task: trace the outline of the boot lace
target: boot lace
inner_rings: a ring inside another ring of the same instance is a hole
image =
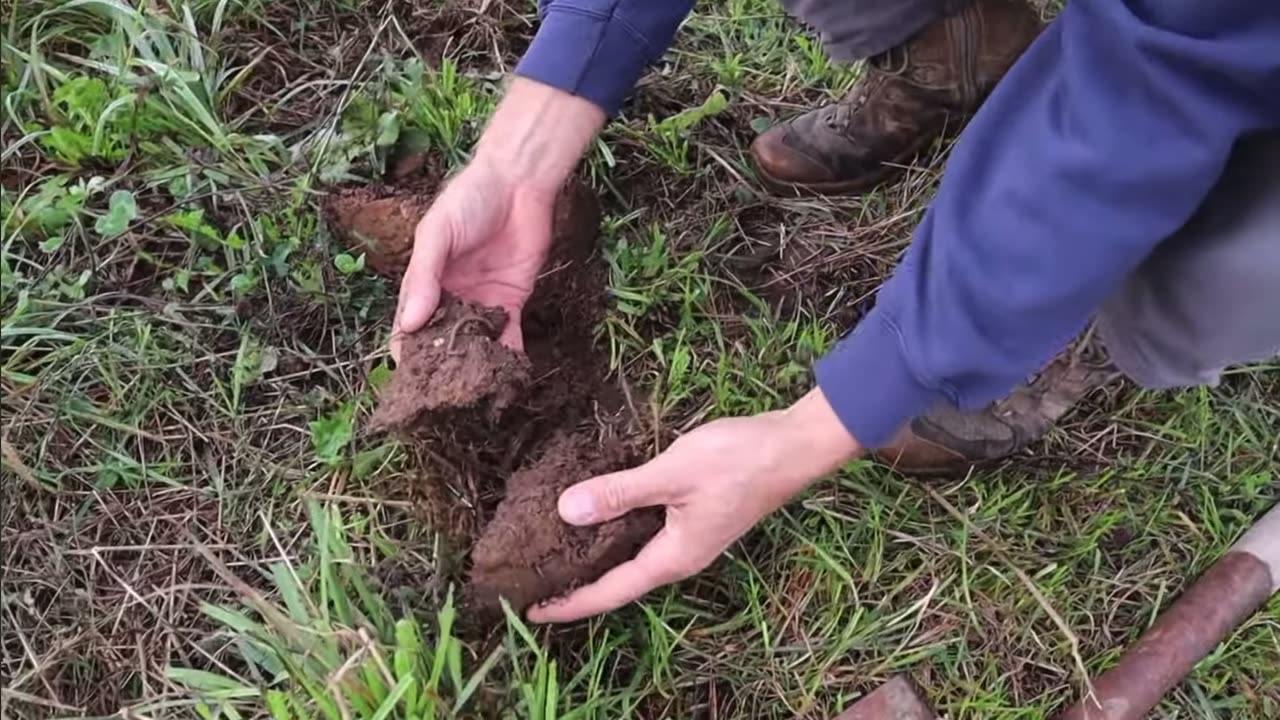
[[[902,45],[868,58],[864,71],[867,75],[865,82],[858,82],[857,92],[852,92],[830,107],[823,121],[829,129],[840,132],[847,130],[852,119],[883,82],[891,77],[902,76],[908,69],[910,60],[907,47]]]

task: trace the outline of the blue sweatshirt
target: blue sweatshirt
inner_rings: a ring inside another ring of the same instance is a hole
[[[1280,126],[1280,3],[1275,0],[1073,0],[1009,72],[964,131],[947,164],[942,182],[899,267],[878,293],[876,306],[816,367],[817,380],[845,427],[867,448],[881,445],[908,420],[941,402],[971,410],[1005,394],[1059,351],[1138,264],[1191,217],[1219,176],[1237,139],[1252,132]],[[659,58],[692,3],[682,0],[552,0],[543,3],[543,23],[516,73],[583,96],[612,114],[647,64]]]

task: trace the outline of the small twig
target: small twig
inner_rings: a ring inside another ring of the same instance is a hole
[[[0,688],[0,696],[30,704],[46,707],[78,714],[84,713],[84,709],[77,707],[64,704],[55,700],[46,699],[6,687]]]
[[[18,477],[37,491],[48,493],[53,491],[40,483],[33,472],[23,461],[21,457],[9,442],[7,429],[0,431],[0,454],[11,466]]]
[[[65,551],[68,556],[94,556],[102,553],[119,552],[167,551],[191,549],[196,546],[191,544],[154,544],[152,545],[127,545],[97,546],[87,549],[71,549]],[[238,545],[224,544],[210,545],[204,547],[216,549],[236,549]]]
[[[354,503],[401,508],[413,508],[413,503],[406,501],[400,501],[378,498],[368,498],[337,494],[308,491],[302,493],[303,498]]]
[[[1067,639],[1076,668],[1083,680],[1087,697],[1095,697],[1094,688],[1080,652],[1080,644],[1079,639],[1029,576],[1014,563],[997,543],[985,533],[974,525],[971,520],[934,489],[926,486],[925,491],[950,514],[962,523],[966,529],[983,541],[1002,563],[1009,567],[1029,591],[1037,602]]]

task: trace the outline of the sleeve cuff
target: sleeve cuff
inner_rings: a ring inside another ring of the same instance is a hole
[[[612,16],[603,15],[576,8],[552,5],[548,10],[531,44],[515,71],[517,75],[555,87],[593,102],[609,116],[614,115],[650,61],[651,49],[647,43],[630,31],[626,23]]]
[[[881,447],[914,416],[921,414],[946,397],[943,393],[926,388],[914,376],[903,353],[901,337],[890,321],[874,311],[814,367],[817,381],[827,400],[847,431],[865,448]]]

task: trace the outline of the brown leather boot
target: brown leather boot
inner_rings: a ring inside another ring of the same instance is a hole
[[[951,117],[961,118],[972,114],[992,88],[1042,29],[1038,14],[1023,0],[973,0],[960,13],[935,21],[905,43],[867,61],[864,75],[842,101],[809,112],[770,129],[755,140],[751,149],[762,180],[775,191],[791,194],[803,191],[825,194],[854,194],[865,191],[896,173],[940,133]]]
[[[878,459],[905,474],[932,476],[961,473],[978,464],[1005,457],[1041,436],[1073,406],[1090,392],[1119,377],[1119,372],[1111,365],[1102,348],[1086,343],[1079,347],[1067,349],[1056,358],[1032,381],[1018,387],[1005,399],[992,403],[982,410],[967,414],[948,407],[914,419],[885,446],[873,452]]]

